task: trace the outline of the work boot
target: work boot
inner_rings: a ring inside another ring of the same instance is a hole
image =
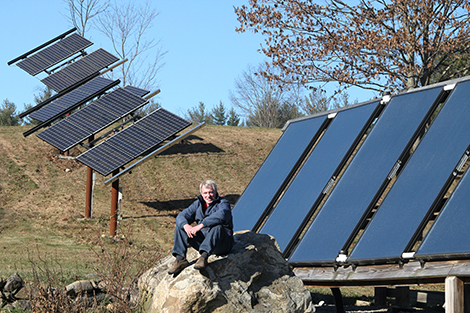
[[[189,263],[186,259],[180,260],[176,259],[170,268],[168,272],[168,274],[176,274],[182,271]]]
[[[204,269],[207,265],[207,257],[201,256],[201,258],[200,256],[194,266],[195,269],[200,270]]]

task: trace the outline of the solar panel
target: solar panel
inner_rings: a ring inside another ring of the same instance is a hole
[[[288,261],[302,263],[319,263],[334,262],[337,255],[371,204],[374,205],[380,193],[379,191],[386,181],[389,174],[404,150],[413,142],[414,135],[424,119],[431,113],[442,88],[434,88],[426,90],[404,94],[393,97],[390,103],[384,109],[373,128],[368,135],[321,208]]]
[[[128,85],[124,87],[124,89],[133,93],[141,97],[143,97],[149,93],[150,91],[140,88],[129,85]]]
[[[115,83],[115,81],[101,77],[97,77],[92,80],[82,85],[61,97],[49,104],[30,114],[30,118],[31,117],[40,121],[46,121],[60,114],[70,108],[74,106],[85,100],[89,101],[90,96],[96,96],[102,93],[112,87]]]
[[[285,185],[296,168],[300,163],[299,159],[302,159],[318,138],[322,130],[323,124],[327,122],[327,114],[290,123],[273,148],[236,203],[232,212],[234,224],[234,230],[251,230],[253,229],[265,210],[269,207],[271,202],[282,189]]]
[[[107,140],[94,147],[77,157],[78,161],[86,165],[104,176],[106,176],[122,167],[137,157],[142,155],[152,149],[190,125],[191,123],[161,108],[160,108],[130,126],[119,132]],[[165,134],[164,138],[159,137],[161,134]]]
[[[466,81],[457,85],[449,97],[400,175],[362,235],[351,254],[350,260],[359,263],[365,260],[395,260],[399,259],[418,228],[433,204],[434,200],[439,200],[447,189],[446,184],[470,143],[470,107],[468,103],[468,91],[470,87],[470,82]]]
[[[30,75],[34,76],[54,65],[70,57],[80,51],[92,45],[93,43],[76,33],[66,37],[50,46],[45,48],[23,60],[17,63],[17,66],[29,73]]]
[[[283,252],[294,234],[315,204],[320,198],[331,178],[337,175],[341,166],[355,145],[363,136],[371,122],[379,102],[378,101],[340,111],[330,124],[322,137],[276,205],[273,212],[259,232],[273,235]]]
[[[119,88],[93,102],[84,108],[74,113],[65,119],[53,125],[37,135],[40,138],[62,151],[66,151],[103,129],[144,105],[147,101],[140,97],[126,90]],[[67,136],[63,138],[57,134],[67,133]]]
[[[470,175],[468,169],[466,173],[462,178],[458,185],[442,210],[415,254],[415,258],[427,260],[457,258],[468,257],[470,253],[470,242],[467,240],[463,240],[462,236],[467,233],[470,228],[470,216],[468,208],[470,201]]]
[[[100,48],[84,57],[48,76],[41,80],[45,84],[50,88],[57,92],[59,92],[88,77],[89,77],[115,62],[119,59],[105,50]]]

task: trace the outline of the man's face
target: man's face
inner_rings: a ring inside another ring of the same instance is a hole
[[[212,187],[210,186],[207,187],[203,186],[202,186],[201,190],[201,194],[204,200],[207,204],[211,204],[215,199],[216,193]]]

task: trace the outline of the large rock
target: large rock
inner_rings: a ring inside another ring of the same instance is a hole
[[[305,287],[300,279],[294,275],[288,264],[282,256],[278,246],[273,237],[251,232],[241,232],[235,234],[235,245],[230,254],[225,256],[209,256],[209,266],[200,272],[192,267],[199,255],[193,248],[189,249],[187,258],[192,263],[177,275],[168,275],[168,269],[175,259],[171,255],[163,259],[153,268],[145,273],[139,280],[139,288],[141,295],[141,299],[146,311],[150,313],[163,312],[167,313],[178,312],[308,312],[314,312],[309,291]]]

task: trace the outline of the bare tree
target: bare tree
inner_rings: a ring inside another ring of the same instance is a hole
[[[299,106],[302,100],[301,96],[300,87],[293,85],[285,85],[282,87],[273,81],[259,74],[266,69],[262,64],[255,68],[250,66],[235,81],[235,90],[230,92],[229,96],[233,105],[242,110],[246,118],[246,122],[248,126],[252,126],[274,128],[282,127],[287,120],[301,116]]]
[[[107,10],[99,15],[97,26],[100,31],[110,39],[116,54],[122,59],[129,60],[121,65],[119,75],[113,74],[122,80],[123,85],[131,85],[149,90],[156,90],[156,82],[157,74],[161,69],[164,64],[162,60],[165,54],[159,47],[160,41],[146,38],[147,32],[151,29],[153,22],[158,15],[155,9],[151,8],[148,2],[142,6],[138,6],[132,2],[124,3],[113,2]]]
[[[92,18],[106,11],[109,5],[109,0],[63,0],[67,5],[70,15],[66,17],[77,29],[80,34],[84,37],[88,26],[89,26]]]
[[[446,80],[468,74],[470,62],[460,63],[456,69],[456,63],[470,53],[470,9],[468,0],[360,0],[356,1],[336,0],[324,0],[322,4],[317,0],[250,0],[248,4],[235,9],[240,25],[238,32],[249,30],[262,33],[266,38],[263,53],[271,59],[271,65],[280,70],[280,74],[266,71],[267,78],[276,79],[294,79],[304,84],[311,84],[334,81],[339,83],[341,87],[354,86],[381,92],[389,88],[393,90],[408,89],[427,85],[432,82]]]

